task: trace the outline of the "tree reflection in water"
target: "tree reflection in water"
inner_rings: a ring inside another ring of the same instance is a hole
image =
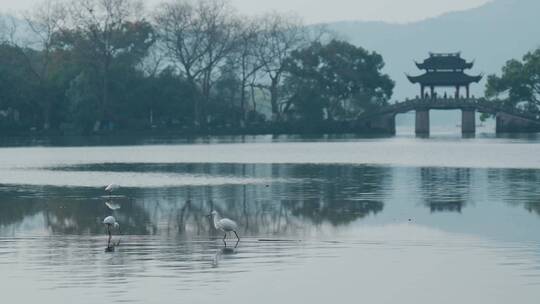
[[[224,216],[238,220],[242,233],[248,236],[292,236],[316,231],[318,226],[327,224],[331,226],[345,225],[371,215],[375,215],[383,211],[385,202],[394,190],[393,179],[394,169],[387,167],[339,165],[237,164],[197,164],[117,165],[112,164],[110,170],[128,170],[144,172],[167,172],[200,176],[237,177],[258,179],[262,182],[242,185],[189,186],[152,188],[122,188],[127,197],[116,197],[110,203],[121,206],[120,210],[112,211],[104,204],[107,200],[101,188],[0,185],[0,235],[13,235],[21,231],[36,231],[45,234],[101,235],[104,231],[101,221],[105,216],[113,214],[122,225],[122,233],[132,235],[151,235],[180,236],[184,238],[207,237],[218,237],[206,215],[214,209]],[[487,195],[486,200],[502,200],[511,205],[521,206],[530,212],[540,214],[540,170],[503,169],[421,168],[412,170],[403,168],[407,178],[417,176],[419,183],[406,190],[413,192],[418,188],[422,196],[423,203],[432,213],[443,212],[460,212],[473,201],[471,192],[475,191],[476,195]],[[81,166],[80,170],[104,170],[105,165]],[[482,181],[484,175],[488,180]]]
[[[112,169],[148,172],[162,171],[213,176],[263,178],[272,182],[259,184],[150,188],[122,189],[129,198],[115,198],[112,203],[121,205],[121,209],[111,212],[105,204],[107,198],[103,196],[102,189],[86,188],[4,186],[0,188],[0,233],[8,233],[29,228],[20,226],[25,220],[31,222],[32,229],[41,229],[44,233],[63,234],[103,234],[101,219],[113,213],[121,224],[123,234],[138,235],[179,235],[187,237],[216,236],[215,232],[205,215],[214,209],[224,216],[236,219],[245,235],[284,235],[304,232],[312,226],[328,223],[335,226],[344,225],[382,211],[384,207],[384,201],[391,183],[391,173],[389,168],[381,167],[331,165],[300,165],[192,164],[172,165],[162,164],[157,165],[135,165],[131,168],[124,165],[111,165]],[[102,170],[105,165],[95,165],[98,167],[86,166],[77,169],[84,170]]]
[[[122,202],[122,211],[114,214],[123,225],[122,230],[127,233],[136,234],[146,234],[151,233],[151,223],[147,217],[147,213],[142,210],[138,204],[128,198],[117,198],[113,200],[98,196],[102,191],[84,188],[41,187],[17,186],[10,186],[1,188],[0,195],[0,225],[2,233],[8,233],[10,227],[14,231],[20,229],[25,229],[25,227],[17,227],[25,220],[29,220],[30,229],[39,230],[44,233],[59,234],[102,234],[104,230],[102,221],[104,217],[111,214],[111,210],[105,205],[106,200],[115,204]],[[36,226],[43,222],[43,227]]]
[[[540,215],[540,170],[530,169],[525,170],[521,169],[495,170],[492,169],[488,170],[489,190],[489,194],[494,198],[506,198],[505,202],[511,205],[518,206],[522,206],[528,211]]]

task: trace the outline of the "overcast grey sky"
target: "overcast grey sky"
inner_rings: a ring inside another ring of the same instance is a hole
[[[409,22],[439,15],[446,12],[466,9],[479,6],[491,0],[263,0],[230,0],[242,14],[260,14],[267,11],[274,10],[281,12],[294,12],[303,17],[306,22],[311,23],[347,20],[377,20],[393,22]],[[40,0],[0,0],[1,10],[11,12],[29,8]],[[160,0],[144,0],[149,6],[163,1]]]

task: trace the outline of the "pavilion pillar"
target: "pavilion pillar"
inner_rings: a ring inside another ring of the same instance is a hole
[[[435,99],[435,90],[434,86],[431,86],[430,89],[430,95],[431,93],[430,97],[431,99]]]
[[[459,99],[460,95],[460,86],[456,86],[456,92],[455,99]]]
[[[476,118],[476,110],[474,109],[462,109],[462,133],[465,134],[471,134],[476,132],[476,126],[475,122]]]
[[[429,134],[430,130],[430,124],[429,109],[417,109],[416,112],[415,131],[417,135],[422,135]]]
[[[425,95],[424,97],[425,88],[422,84],[421,86],[421,90],[420,99],[424,99]]]
[[[468,84],[466,87],[466,98],[469,99],[470,97],[470,87]]]

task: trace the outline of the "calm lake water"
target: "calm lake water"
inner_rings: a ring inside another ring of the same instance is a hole
[[[351,136],[293,137],[229,137],[188,140],[162,139],[108,139],[36,140],[4,139],[0,154],[0,297],[2,303],[195,303],[368,303],[538,303],[540,296],[540,137],[536,135],[506,137],[487,134],[466,139],[454,134],[443,134],[426,139],[405,135],[389,138],[362,139]],[[214,231],[205,215],[213,209],[239,222],[241,241],[228,240],[226,249],[220,233]],[[120,223],[121,234],[113,237],[120,245],[113,254],[104,252],[107,240],[101,220],[113,214]],[[110,182],[123,186],[109,198],[102,189]]]

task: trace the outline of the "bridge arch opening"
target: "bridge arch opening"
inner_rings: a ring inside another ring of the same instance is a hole
[[[429,128],[429,135],[450,136],[461,136],[464,130],[463,123],[468,124],[465,128],[470,130],[465,133],[474,134],[488,134],[495,133],[495,119],[489,118],[483,122],[481,118],[482,113],[474,112],[474,118],[471,118],[472,113],[466,114],[464,116],[463,110],[459,109],[443,110],[432,109],[428,111],[429,113]],[[404,113],[398,113],[395,118],[396,126],[396,135],[400,136],[412,136],[417,134],[417,118],[416,111],[412,110]]]
[[[428,124],[425,128],[429,129],[429,135],[461,135],[462,133],[461,127],[462,115],[462,110],[429,110],[429,117],[427,122]],[[396,135],[402,135],[407,136],[416,135],[418,125],[417,119],[427,119],[424,117],[418,117],[415,110],[404,113],[400,113],[396,115]],[[420,125],[424,123],[421,121]]]
[[[437,135],[461,135],[463,123],[462,118],[462,110],[457,109],[455,110],[430,110],[430,134]]]
[[[399,136],[414,136],[415,134],[415,111],[410,111],[408,112],[402,113],[398,113],[395,117],[396,135]]]

